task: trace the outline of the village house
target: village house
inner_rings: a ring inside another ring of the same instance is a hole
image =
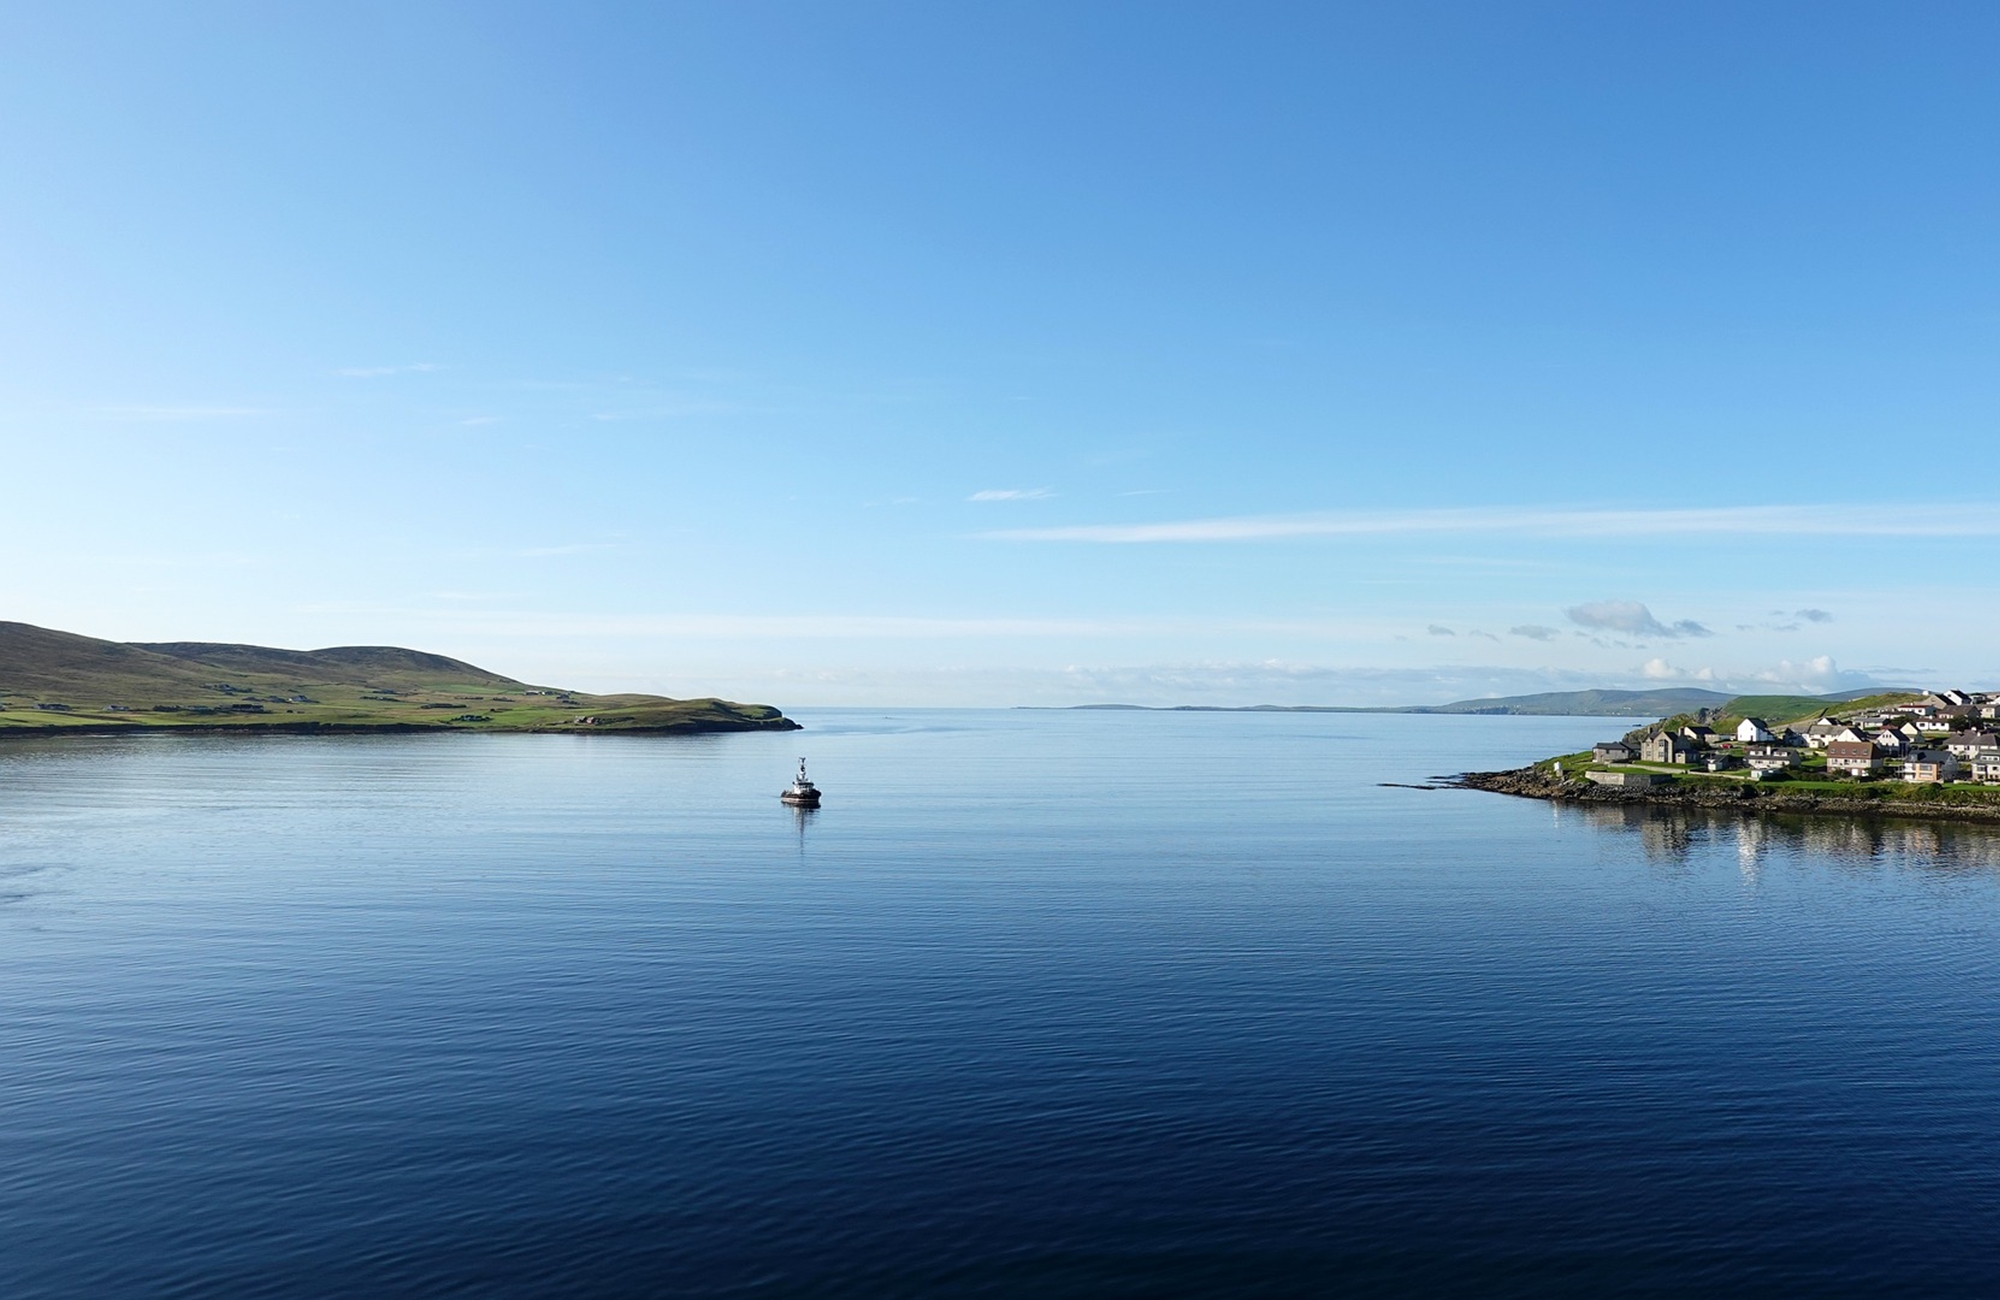
[[[1641,745],[1641,755],[1643,762],[1684,765],[1691,762],[1695,752],[1695,746],[1683,737],[1668,733],[1664,733],[1647,738]]]
[[[1631,747],[1621,742],[1608,742],[1595,745],[1592,751],[1593,762],[1604,763],[1626,763],[1632,761],[1635,755]]]
[[[1877,774],[1882,769],[1882,759],[1874,744],[1866,741],[1851,741],[1835,740],[1826,745],[1827,767],[1830,774],[1866,777]]]
[[[1704,753],[1701,759],[1701,766],[1708,772],[1720,772],[1738,765],[1739,761],[1735,755],[1721,750],[1712,750]]]
[[[1699,724],[1691,724],[1681,728],[1679,734],[1684,738],[1699,746],[1705,747],[1715,744],[1717,736],[1712,728]]]
[[[1893,728],[1883,727],[1871,738],[1877,749],[1888,754],[1901,753],[1907,746],[1907,738],[1899,731]]]
[[[2000,783],[2000,753],[1993,756],[1976,758],[1970,765],[1969,771],[1973,780],[1984,783]]]
[[[1764,721],[1756,718],[1745,718],[1738,726],[1735,737],[1739,742],[1747,744],[1772,742],[1775,738]]]
[[[1945,783],[1955,780],[1960,773],[1960,764],[1958,759],[1947,751],[1935,750],[1918,750],[1911,753],[1904,759],[1902,771],[1903,781],[1910,783]]]
[[[1813,749],[1823,749],[1834,739],[1847,729],[1844,725],[1833,721],[1823,715],[1807,727],[1803,733],[1806,744]]]
[[[1753,772],[1764,773],[1779,771],[1792,767],[1799,762],[1799,753],[1790,747],[1772,743],[1749,745],[1744,752],[1745,762]]]
[[[2000,736],[1985,732],[1967,731],[1948,735],[1945,748],[1961,760],[1970,760],[1981,751],[1988,750],[2000,751]]]

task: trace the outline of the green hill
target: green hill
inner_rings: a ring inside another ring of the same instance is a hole
[[[458,660],[399,647],[355,646],[306,651],[206,642],[119,643],[12,622],[0,622],[0,734],[216,727],[293,731],[336,730],[620,731],[667,732],[794,729],[776,708],[711,699],[677,700],[647,695],[598,696],[523,683]]]
[[[1548,716],[1650,717],[1716,707],[1729,703],[1730,695],[1690,687],[1647,691],[1598,689],[1464,700],[1440,705],[1398,706],[1294,706],[1272,705],[1238,706],[1146,706],[1126,704],[1095,704],[1069,707],[1079,710],[1101,710],[1205,712],[1370,713]]]
[[[1523,716],[1606,716],[1629,717],[1658,716],[1715,707],[1728,703],[1729,695],[1690,687],[1645,691],[1619,690],[1586,690],[1460,701],[1440,706],[1411,708],[1402,711],[1421,713],[1518,715]]]
[[[1847,693],[1837,696],[1754,695],[1737,697],[1727,702],[1719,716],[1720,720],[1734,723],[1748,717],[1755,717],[1772,724],[1808,722],[1824,713],[1854,712],[1921,697],[1919,693],[1903,691],[1872,694]]]

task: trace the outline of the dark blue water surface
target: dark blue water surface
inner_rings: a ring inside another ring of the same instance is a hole
[[[2000,838],[1978,830],[1593,814],[1478,793],[1381,787],[1575,748],[1622,725],[1581,719],[850,711],[807,714],[797,736],[117,739],[0,745],[0,1295],[1153,1295],[1965,1292],[2000,1289]],[[774,799],[800,752],[829,793],[822,812],[796,815]]]

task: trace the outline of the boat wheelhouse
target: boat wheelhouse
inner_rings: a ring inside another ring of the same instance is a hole
[[[787,804],[804,807],[818,807],[821,800],[820,792],[811,780],[807,778],[805,759],[800,758],[798,772],[790,787],[780,794],[780,799]]]

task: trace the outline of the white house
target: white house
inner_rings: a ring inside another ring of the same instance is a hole
[[[1753,772],[1765,773],[1783,770],[1799,763],[1799,754],[1795,749],[1775,744],[1752,744],[1745,751],[1745,762]]]
[[[1963,760],[1968,760],[1981,750],[2000,749],[2000,738],[1991,733],[1969,731],[1951,734],[1947,739],[1946,748],[1955,756]]]
[[[1908,738],[1900,730],[1884,727],[1872,738],[1874,746],[1887,753],[1900,753],[1908,746]]]
[[[1752,743],[1769,743],[1775,740],[1766,723],[1757,718],[1745,718],[1739,725],[1736,731],[1737,741],[1747,744]]]

